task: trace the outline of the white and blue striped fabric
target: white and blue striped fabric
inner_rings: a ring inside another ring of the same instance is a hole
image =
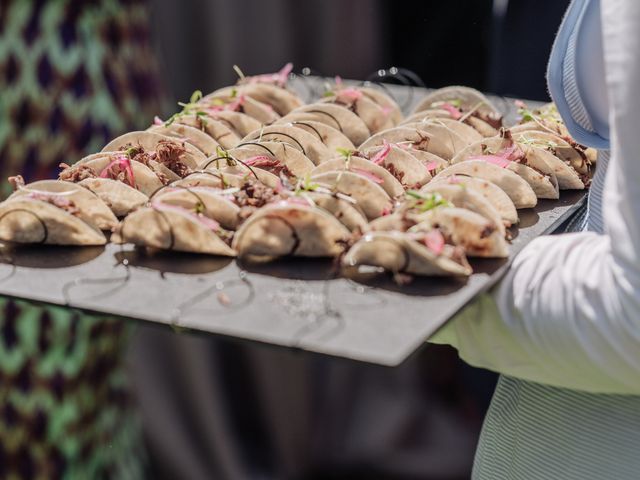
[[[640,478],[640,396],[595,394],[554,387],[503,376],[499,381],[484,425],[475,460],[473,478],[480,480],[536,480],[540,479],[579,480],[633,479]],[[571,7],[561,29],[552,54],[549,71],[550,90],[571,132],[582,142],[604,146],[608,143],[608,130],[593,124],[589,109],[583,101],[585,88],[575,79],[582,75],[576,65],[576,59],[584,64],[588,58],[580,55],[594,55],[593,47],[587,50],[576,44],[580,30],[575,24],[595,20],[588,15],[599,15],[599,0],[575,0]],[[599,155],[596,174],[591,187],[586,215],[578,215],[567,229],[571,231],[586,230],[603,233],[602,200],[609,153],[603,149]],[[599,130],[605,130],[605,137],[601,136]],[[599,71],[591,76],[597,80]]]

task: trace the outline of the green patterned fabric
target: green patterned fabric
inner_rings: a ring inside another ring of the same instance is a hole
[[[142,466],[143,452],[139,434],[140,425],[127,390],[127,382],[122,367],[124,350],[130,329],[121,321],[84,315],[67,308],[38,306],[28,302],[0,298],[0,399],[0,478],[73,478],[84,479],[113,478],[124,479],[143,478]]]
[[[73,163],[85,155],[97,151],[112,138],[126,131],[145,128],[162,108],[162,95],[149,37],[148,8],[144,0],[1,0],[0,5],[0,158],[1,196],[8,194],[9,184],[3,180],[9,175],[22,174],[27,181],[57,177],[59,162]],[[127,387],[122,361],[130,327],[114,319],[86,316],[73,311],[0,298],[0,478],[73,479],[143,479],[144,456],[140,427]]]
[[[161,112],[160,93],[149,37],[148,10],[143,0],[3,0],[0,4],[0,172],[4,181],[5,176],[21,173],[28,179],[56,177],[60,162],[72,163],[88,153],[98,151],[115,135],[149,125],[154,115]],[[9,184],[3,183],[4,194]]]

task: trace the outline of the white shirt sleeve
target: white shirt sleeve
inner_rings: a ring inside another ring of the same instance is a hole
[[[611,139],[611,155],[603,200],[605,234],[582,233],[543,237],[532,242],[516,257],[507,275],[491,295],[486,295],[468,308],[439,335],[439,341],[449,341],[459,348],[461,357],[472,364],[533,381],[594,392],[640,394],[640,13],[640,0],[601,0],[602,28]]]

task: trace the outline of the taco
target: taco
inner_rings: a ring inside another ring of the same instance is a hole
[[[29,196],[33,194],[47,196],[58,196],[64,202],[72,202],[76,209],[76,216],[87,223],[101,230],[111,230],[118,222],[116,217],[108,205],[104,202],[95,194],[79,185],[74,183],[56,180],[41,180],[25,185],[20,181],[22,177],[18,176],[12,183],[18,188],[9,196],[9,200],[24,196]]]
[[[206,100],[233,96],[235,92],[235,95],[249,97],[272,107],[275,112],[281,116],[287,115],[290,111],[303,105],[302,101],[296,94],[285,88],[265,83],[248,83],[230,87],[225,87],[215,91],[205,97]]]
[[[335,171],[349,171],[364,177],[381,186],[388,196],[395,198],[399,196],[404,196],[404,187],[396,177],[382,166],[367,159],[356,156],[349,155],[346,157],[337,157],[331,160],[324,162],[313,169],[310,174],[313,177],[326,172]]]
[[[263,124],[252,117],[240,112],[225,110],[209,113],[209,117],[225,124],[241,138],[247,135],[253,131],[259,129]]]
[[[332,215],[350,231],[363,231],[367,225],[367,218],[357,204],[351,197],[316,186],[312,186],[310,190],[304,190],[297,193],[314,205],[326,211]]]
[[[364,95],[360,90],[353,88],[345,88],[337,91],[333,91],[327,92],[319,102],[340,105],[344,106],[359,117],[364,122],[371,134],[394,127],[394,123],[389,112],[372,100]]]
[[[385,141],[389,143],[402,144],[417,150],[422,150],[436,155],[448,161],[455,155],[458,150],[466,146],[463,140],[453,132],[441,126],[432,125],[424,128],[395,127],[375,134],[362,144],[359,148],[365,150],[370,147],[382,145]]]
[[[542,150],[515,143],[511,138],[509,130],[503,131],[504,137],[495,137],[483,140],[467,147],[463,150],[452,160],[452,164],[463,162],[467,160],[478,160],[488,162],[512,171],[520,176],[531,185],[538,198],[549,199],[559,199],[558,181],[553,167],[545,160]],[[555,166],[568,167],[556,157]]]
[[[276,257],[287,256],[320,257],[332,257],[340,255],[344,250],[350,234],[349,230],[333,216],[324,210],[313,205],[301,197],[292,197],[291,199],[272,204],[258,210],[243,224],[234,237],[233,246],[240,256]]]
[[[502,116],[499,111],[485,95],[473,88],[458,86],[450,86],[433,91],[421,100],[414,110],[414,114],[419,112],[428,115],[444,116],[467,123],[485,137],[496,135],[502,126]]]
[[[311,172],[314,167],[313,162],[306,156],[296,148],[286,143],[265,141],[261,142],[250,142],[239,144],[236,148],[228,150],[229,155],[251,165],[271,172],[279,177],[282,172],[288,177],[303,177]],[[246,161],[251,159],[251,163]]]
[[[351,247],[343,259],[343,265],[348,267],[365,266],[381,267],[388,271],[395,273],[403,273],[428,276],[469,276],[472,271],[461,248],[448,245],[439,230],[435,229],[431,232],[420,232],[412,233],[395,231],[385,232],[368,232]]]
[[[296,128],[289,125],[280,125],[278,124],[265,127],[255,131],[245,137],[241,143],[244,143],[256,141],[260,142],[265,141],[276,141],[285,143],[299,149],[305,155],[316,165],[317,165],[330,158],[334,155],[317,137],[300,128]]]
[[[495,184],[503,190],[509,197],[517,208],[534,208],[537,204],[537,197],[531,186],[522,177],[510,170],[481,160],[466,160],[466,161],[454,164],[443,170],[434,177],[433,182],[455,175],[460,175],[480,178]]]
[[[362,92],[364,96],[370,99],[380,106],[389,117],[395,126],[402,121],[403,116],[400,108],[394,99],[380,88],[361,86],[350,87]]]
[[[71,166],[64,164],[60,165],[62,169],[58,179],[78,183],[86,179],[111,179],[122,183],[148,196],[171,181],[165,173],[153,170],[148,166],[140,162],[130,159],[124,152],[106,152],[87,156]]]
[[[208,95],[197,102],[202,105],[205,112],[212,112],[224,110],[241,112],[253,118],[262,124],[271,124],[281,117],[271,106],[248,96],[237,94],[237,89],[234,96],[233,91],[228,96],[222,95],[212,96]]]
[[[369,220],[376,218],[390,212],[393,207],[391,199],[382,187],[378,184],[366,177],[352,172],[343,170],[344,171],[331,171],[319,174],[311,177],[311,181],[317,183],[321,186],[328,189],[333,192],[339,192],[352,198],[356,201],[356,205],[360,208]]]
[[[169,137],[155,133],[142,131],[130,132],[114,139],[103,148],[101,152],[122,151],[126,151],[132,149],[141,150],[148,155],[154,160],[164,164],[168,162],[163,161],[163,156],[171,156],[178,157],[169,159],[173,163],[180,163],[187,167],[192,169],[196,167],[207,158],[199,149],[186,141],[178,142]],[[167,165],[168,169],[175,170],[168,165]]]
[[[234,194],[238,192],[238,188],[223,189],[208,187],[165,187],[154,195],[151,199],[170,205],[174,205],[203,215],[216,221],[225,229],[230,230],[234,230],[239,226],[241,219],[241,208],[236,201]]]
[[[436,177],[431,183],[445,182],[443,183],[459,184],[474,190],[483,196],[499,213],[504,223],[507,227],[518,223],[519,219],[515,205],[506,193],[502,189],[492,182],[480,178],[463,175],[452,175],[448,177]]]
[[[369,129],[361,118],[344,106],[336,104],[324,103],[316,103],[303,106],[291,111],[289,115],[294,115],[301,120],[307,119],[323,123],[338,130],[342,133],[356,146],[364,142],[370,135]]]
[[[428,166],[416,157],[411,150],[400,147],[394,144],[383,144],[382,146],[372,147],[360,152],[356,152],[355,155],[363,157],[375,164],[379,165],[390,172],[401,184],[404,189],[410,188],[413,189],[419,188],[431,179],[431,174]]]
[[[426,127],[430,125],[439,125],[451,130],[468,145],[481,140],[485,137],[479,133],[476,129],[465,123],[450,118],[438,117],[433,117],[431,118],[427,118],[423,120],[403,123],[402,126],[419,129],[422,127]]]
[[[517,133],[513,133],[514,140],[520,144],[540,148],[559,158],[576,171],[580,175],[584,177],[589,175],[591,163],[586,153],[586,149],[573,141],[573,144],[557,135],[542,131],[536,130],[528,130]],[[559,183],[562,181],[558,178]]]
[[[235,256],[235,252],[229,245],[233,233],[226,230],[216,221],[194,210],[154,200],[148,207],[141,208],[131,213],[121,221],[111,237],[111,241],[118,244],[131,243],[137,246],[168,250],[226,256]]]
[[[147,129],[147,131],[165,136],[170,137],[178,141],[183,141],[189,143],[199,149],[207,157],[215,153],[220,144],[214,140],[211,136],[196,128],[186,125],[174,122],[166,126],[164,122],[160,121]]]
[[[499,111],[487,97],[479,91],[470,87],[460,86],[448,86],[433,91],[427,94],[417,105],[414,109],[414,113],[430,109],[440,108],[444,105],[450,105],[464,112],[472,110],[488,114],[500,115]]]
[[[369,231],[391,231],[428,232],[437,228],[443,236],[447,244],[462,247],[468,257],[504,258],[508,256],[508,245],[502,233],[492,222],[481,215],[470,210],[451,206],[437,206],[427,211],[411,210],[378,218],[368,225]]]
[[[168,120],[167,122],[182,124],[190,126],[200,130],[208,135],[222,147],[226,149],[231,148],[239,142],[241,137],[226,123],[217,119],[205,112],[199,111],[195,113],[178,114],[173,120]]]
[[[79,215],[80,211],[73,201],[60,194],[55,194],[31,192],[0,203],[0,241],[18,244],[39,244],[79,246],[91,246],[104,245],[107,240],[99,228],[82,220]]]
[[[248,176],[246,176],[218,171],[212,169],[210,170],[199,170],[192,173],[179,180],[173,182],[168,186],[175,187],[196,187],[201,186],[225,189],[235,187],[240,187]]]
[[[505,227],[501,216],[491,203],[473,188],[469,188],[462,184],[452,184],[440,182],[436,182],[428,184],[421,188],[419,192],[409,192],[412,198],[407,201],[400,209],[423,209],[432,205],[434,194],[456,207],[466,209],[477,213],[491,222],[504,238],[505,232]]]
[[[354,150],[355,146],[345,135],[335,128],[327,125],[323,123],[305,119],[305,114],[298,114],[292,113],[275,123],[277,124],[290,125],[297,128],[300,128],[310,133],[320,140],[331,152],[335,152],[339,149],[348,150]]]

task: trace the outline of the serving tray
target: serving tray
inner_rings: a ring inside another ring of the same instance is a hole
[[[420,347],[425,340],[473,298],[496,283],[506,270],[511,258],[535,237],[552,232],[578,209],[586,199],[585,191],[564,191],[558,201],[541,201],[535,209],[520,210],[521,225],[513,230],[510,260],[471,259],[474,272],[468,279],[415,278],[411,284],[399,286],[389,276],[365,272],[350,278],[342,277],[332,260],[287,259],[261,264],[247,264],[238,260],[170,252],[151,255],[128,245],[91,248],[48,247],[0,248],[0,294],[40,302],[167,325],[179,330],[188,329],[296,348],[388,366],[398,365]],[[417,88],[389,86],[389,90],[407,110],[427,91]],[[321,86],[321,79],[311,78],[294,82],[302,94],[315,93]],[[496,99],[508,115],[513,115],[512,102]]]

